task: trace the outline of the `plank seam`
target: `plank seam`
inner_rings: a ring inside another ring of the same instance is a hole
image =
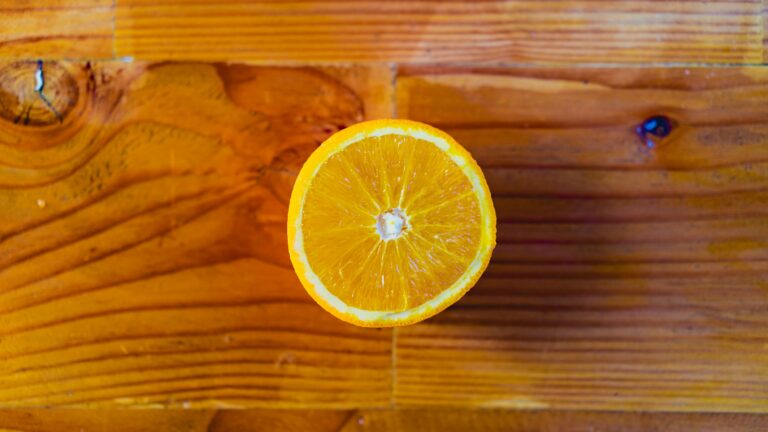
[[[111,59],[115,60],[117,55],[116,46],[116,38],[117,40],[116,31],[116,23],[118,8],[118,0],[112,0],[112,18],[111,22],[112,26],[111,50],[112,54]]]
[[[391,373],[391,383],[390,406],[394,410],[397,405],[396,391],[397,381],[397,327],[392,327],[392,341],[391,352],[392,356]],[[399,64],[395,62],[390,64],[391,76],[390,86],[391,86],[390,104],[392,118],[397,118],[397,83],[399,71]]]
[[[395,391],[397,382],[397,356],[396,352],[397,342],[397,327],[392,327],[392,345],[391,349],[392,357],[391,387],[390,408],[395,409],[397,404]]]

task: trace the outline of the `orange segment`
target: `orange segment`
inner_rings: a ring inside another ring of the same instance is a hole
[[[434,315],[460,298],[475,282],[487,265],[495,242],[495,214],[487,185],[480,169],[468,153],[445,133],[422,123],[403,120],[383,120],[361,123],[335,134],[319,147],[302,168],[293,190],[289,210],[288,233],[291,259],[302,284],[318,303],[340,319],[363,326],[392,326],[413,323]]]

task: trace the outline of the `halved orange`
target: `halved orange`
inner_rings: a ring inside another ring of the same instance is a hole
[[[340,319],[360,326],[381,327],[411,324],[433,316],[459,299],[473,286],[488,264],[495,243],[496,217],[489,190],[481,170],[469,153],[447,134],[426,124],[405,120],[377,120],[357,124],[334,134],[311,155],[300,171],[291,195],[288,218],[288,237],[291,261],[301,282],[310,295],[325,309]]]

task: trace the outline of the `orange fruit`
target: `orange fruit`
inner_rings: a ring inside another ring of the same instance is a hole
[[[469,153],[447,134],[426,124],[405,120],[377,120],[357,124],[332,135],[310,156],[299,173],[291,195],[288,217],[288,238],[291,261],[301,282],[310,295],[325,309],[340,319],[360,326],[381,327],[411,324],[433,316],[459,299],[473,286],[488,264],[495,243],[496,217],[489,190],[481,170]]]

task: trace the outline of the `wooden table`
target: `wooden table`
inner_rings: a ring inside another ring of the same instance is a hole
[[[456,430],[768,430],[768,351],[768,71],[763,38],[766,7],[759,1],[722,1],[379,2],[360,0],[283,3],[200,0],[43,0],[10,0],[0,12],[0,430],[41,431]],[[294,175],[310,152],[332,132],[362,120],[391,117],[416,119],[445,129],[472,152],[487,175],[498,215],[499,243],[486,275],[464,299],[436,317],[412,327],[364,330],[342,323],[320,309],[305,293],[290,267],[285,237],[286,209]],[[668,136],[641,135],[636,128],[654,117],[672,124]],[[171,408],[125,411],[114,408]]]

